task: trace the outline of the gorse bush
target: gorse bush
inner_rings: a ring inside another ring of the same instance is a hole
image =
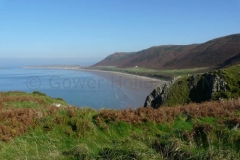
[[[44,96],[48,96],[46,94],[38,91],[34,91],[33,94],[35,95]]]

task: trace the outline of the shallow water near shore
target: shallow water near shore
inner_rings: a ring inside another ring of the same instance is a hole
[[[71,70],[51,69],[35,69],[13,68],[9,68],[7,69],[0,69],[0,91],[19,91],[32,92],[36,90],[40,91],[54,98],[62,98],[71,105],[90,107],[97,109],[105,108],[120,109],[131,107],[131,108],[135,108],[143,106],[146,96],[162,81],[131,75],[126,75],[118,73],[105,72],[91,71]]]

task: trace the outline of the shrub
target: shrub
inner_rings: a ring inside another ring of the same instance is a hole
[[[48,96],[46,94],[38,91],[33,91],[33,93],[31,94],[35,95],[44,96]]]

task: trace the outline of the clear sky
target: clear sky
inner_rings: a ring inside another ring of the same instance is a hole
[[[0,58],[24,57],[33,58],[60,58],[85,58],[98,57],[103,58],[112,53],[122,51],[138,51],[152,46],[170,44],[183,44],[200,43],[218,37],[240,32],[240,0],[138,0],[40,0],[0,0]]]

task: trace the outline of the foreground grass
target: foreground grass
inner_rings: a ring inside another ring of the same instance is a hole
[[[6,93],[1,93],[0,100],[0,155],[1,159],[125,159],[229,159],[240,159],[240,131],[239,127],[240,119],[240,100],[236,100],[215,102],[210,102],[199,104],[190,104],[185,106],[165,107],[157,109],[147,108],[116,110],[102,110],[98,111],[88,108],[84,108],[68,107],[66,103],[60,99],[53,99],[45,95],[38,92],[30,94],[19,92],[10,92]],[[61,104],[62,107],[56,107],[56,104]]]
[[[140,67],[122,68],[118,68],[114,66],[99,66],[97,67],[92,68],[94,69],[98,69],[102,70],[115,71],[127,73],[133,74],[142,75],[150,77],[161,78],[169,78],[178,76],[182,76],[185,75],[198,73],[207,71],[209,69],[205,67],[198,68],[184,69],[162,70],[160,70],[145,68]]]

